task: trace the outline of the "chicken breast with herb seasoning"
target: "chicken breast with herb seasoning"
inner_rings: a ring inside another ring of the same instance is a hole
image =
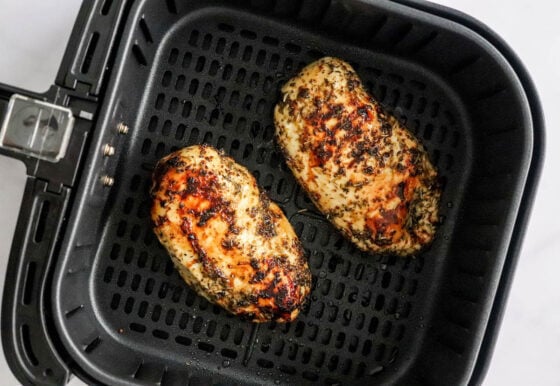
[[[208,146],[193,146],[174,152],[159,161],[154,171],[151,193],[153,200],[151,215],[156,235],[167,250],[184,280],[202,296],[232,313],[256,322],[276,321],[287,322],[294,320],[300,311],[310,291],[311,275],[299,240],[280,208],[259,190],[255,179],[246,168],[241,166],[229,157]]]
[[[380,104],[366,92],[359,77],[349,64],[339,59],[326,57],[307,66],[295,77],[287,82],[282,89],[282,99],[276,106],[274,115],[277,140],[285,155],[289,166],[314,203],[341,232],[364,251],[407,255],[415,253],[433,240],[438,220],[438,203],[440,196],[436,173],[422,144],[401,123],[386,113]]]

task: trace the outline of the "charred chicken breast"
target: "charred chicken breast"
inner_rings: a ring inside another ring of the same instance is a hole
[[[205,146],[192,146],[175,152],[160,160],[154,171],[151,193],[153,200],[151,215],[156,235],[167,250],[184,280],[202,296],[232,313],[243,316],[255,322],[275,321],[288,322],[296,318],[305,301],[311,286],[311,276],[300,242],[280,208],[260,192],[255,179],[248,170],[215,149]]]
[[[364,251],[405,255],[415,253],[433,240],[438,218],[438,203],[440,195],[436,173],[422,144],[398,121],[384,112],[383,107],[366,92],[359,77],[349,64],[336,58],[326,57],[309,65],[282,87],[282,100],[277,104],[274,115],[277,140],[294,175],[316,205],[338,229]]]

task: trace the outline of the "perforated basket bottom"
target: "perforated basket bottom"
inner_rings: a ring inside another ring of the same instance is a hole
[[[352,384],[364,376],[373,381],[378,375],[393,371],[410,358],[423,334],[427,298],[440,273],[437,263],[446,252],[447,239],[453,232],[453,225],[445,218],[464,186],[466,173],[455,166],[465,164],[464,119],[440,80],[402,60],[323,41],[307,40],[288,27],[274,27],[248,16],[223,10],[184,20],[162,43],[152,69],[151,83],[144,97],[144,110],[126,158],[121,163],[114,208],[106,223],[93,274],[95,299],[107,329],[120,332],[121,342],[131,341],[174,361],[224,374],[230,371],[256,376],[258,381],[297,384],[309,382]],[[405,258],[371,255],[359,252],[337,232],[313,206],[295,182],[275,144],[272,114],[280,86],[306,64],[326,54],[340,57],[352,63],[373,95],[405,123],[422,140],[439,171],[444,188],[441,210],[443,223],[431,248],[418,256]],[[248,167],[273,200],[279,203],[303,242],[313,275],[311,301],[295,322],[283,325],[272,323],[258,326],[228,315],[219,307],[211,305],[186,286],[175,271],[168,256],[153,235],[149,218],[151,171],[159,158],[181,147],[199,143],[207,143],[223,149],[240,163]]]

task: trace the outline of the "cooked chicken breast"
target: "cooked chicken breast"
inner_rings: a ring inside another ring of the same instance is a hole
[[[336,58],[326,57],[307,66],[295,77],[287,82],[282,89],[282,98],[275,108],[276,137],[294,175],[316,205],[338,229],[364,251],[405,255],[415,253],[432,241],[438,220],[438,203],[440,196],[435,169],[430,162],[424,148],[414,136],[393,117],[386,114],[381,106],[365,90],[357,74],[349,64]]]
[[[154,171],[151,193],[153,200],[151,215],[156,235],[167,250],[184,280],[202,296],[232,313],[243,316],[255,322],[277,321],[288,322],[296,318],[305,301],[311,286],[311,275],[298,238],[280,208],[260,192],[255,179],[247,169],[237,164],[230,158],[210,147],[204,146],[192,146],[175,152],[160,160]]]

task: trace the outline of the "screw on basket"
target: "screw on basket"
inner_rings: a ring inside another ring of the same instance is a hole
[[[102,149],[102,151],[103,155],[109,157],[109,156],[113,156],[115,152],[115,148],[112,146],[108,144],[105,144]]]
[[[124,122],[120,122],[117,126],[117,131],[121,134],[125,135],[128,134],[129,130],[129,128]]]
[[[101,182],[102,182],[104,186],[109,187],[113,186],[114,182],[114,178],[111,177],[107,175],[103,175],[101,178]]]

